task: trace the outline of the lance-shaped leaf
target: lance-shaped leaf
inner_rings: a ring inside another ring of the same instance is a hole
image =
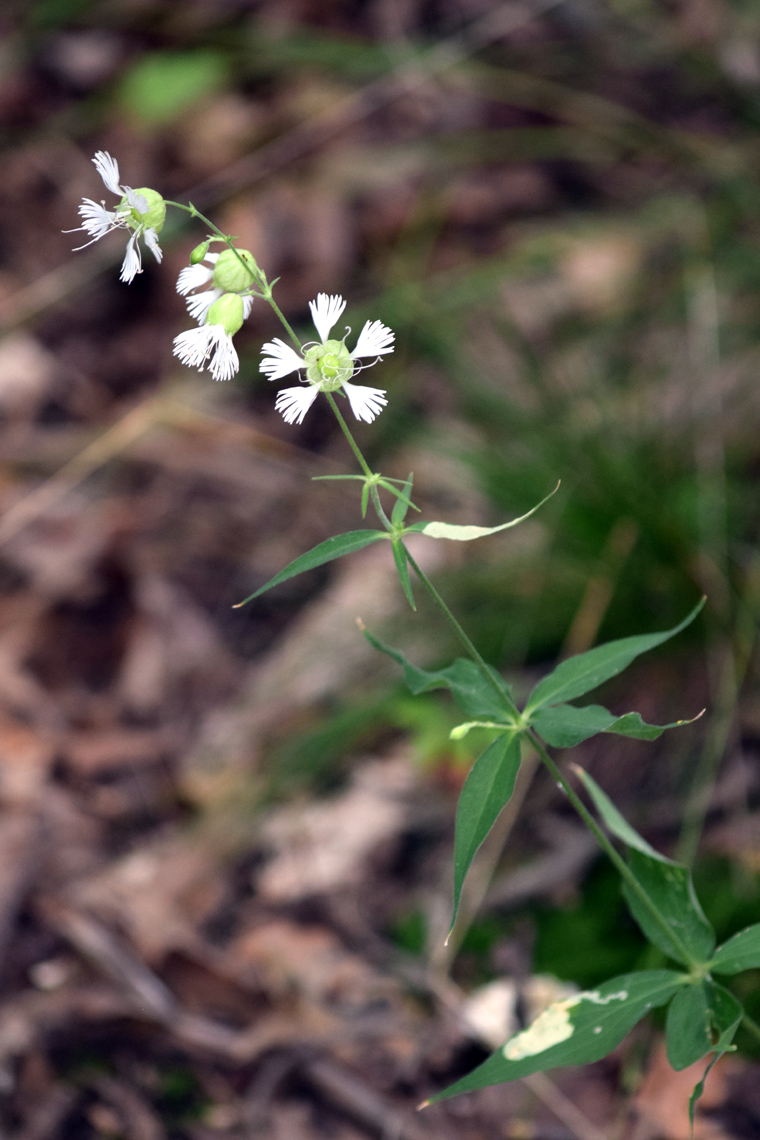
[[[631,712],[619,717],[598,705],[591,705],[580,708],[566,703],[538,709],[532,719],[532,725],[545,742],[551,746],[561,748],[571,747],[599,733],[608,733],[646,740],[655,740],[667,729],[678,727],[692,722],[687,720],[674,722],[666,725],[651,725],[644,722],[639,713]]]
[[[313,569],[340,557],[357,551],[373,543],[390,537],[386,532],[370,530],[358,530],[331,537],[306,553],[300,556],[234,608],[239,608],[275,586],[297,575]]]
[[[412,609],[416,611],[416,606],[412,590],[408,566],[406,550],[401,540],[394,540],[392,544],[393,555],[400,581],[405,595]]]
[[[622,975],[605,982],[593,991],[585,991],[550,1006],[527,1029],[513,1037],[474,1071],[429,1099],[434,1102],[462,1093],[513,1080],[558,1066],[579,1065],[599,1060],[613,1050],[633,1027],[650,1009],[663,1005],[687,980],[685,976],[669,970],[652,970]]]
[[[399,526],[404,522],[408,509],[411,504],[411,496],[413,481],[413,475],[411,472],[396,502],[393,507],[391,521],[394,526]]]
[[[520,763],[520,738],[517,732],[501,734],[475,762],[462,789],[457,809],[454,857],[454,897],[451,929],[456,921],[465,876],[477,851],[512,794]]]
[[[666,1048],[668,1060],[674,1070],[679,1071],[696,1062],[713,1048],[713,1044],[710,1032],[710,1019],[707,994],[704,982],[700,981],[696,984],[685,986],[674,997],[669,1007],[666,1022]]]
[[[693,958],[703,963],[709,959],[715,944],[714,932],[703,912],[696,895],[690,873],[687,868],[661,855],[632,828],[594,780],[580,767],[574,766],[608,828],[629,847],[629,867],[641,887],[659,913],[661,921],[624,880],[623,892],[631,912],[648,939],[672,958],[688,966],[693,965]]]
[[[693,1128],[696,1103],[703,1093],[706,1077],[713,1066],[724,1054],[732,1049],[733,1039],[744,1012],[743,1008],[734,996],[722,986],[708,978],[704,983],[707,996],[709,1016],[712,1028],[717,1039],[712,1046],[715,1052],[702,1077],[695,1087],[689,1101],[689,1114],[691,1127]]]
[[[646,635],[640,635],[619,639],[562,661],[551,674],[541,680],[530,695],[525,710],[525,715],[531,715],[540,707],[569,701],[583,695],[624,670],[636,657],[658,646],[677,634],[692,622],[704,605],[704,597],[684,620],[670,630]]]
[[[418,668],[409,662],[400,651],[386,645],[365,629],[365,636],[374,647],[390,656],[403,667],[405,684],[414,695],[440,688],[448,688],[463,711],[474,719],[505,720],[505,710],[511,710],[508,704],[509,688],[499,675],[493,670],[489,670],[494,684],[489,683],[474,663],[466,659],[458,659],[451,665],[441,670],[429,671]],[[499,697],[501,691],[506,699],[503,703]]]
[[[742,930],[717,949],[710,963],[711,971],[720,974],[733,975],[746,970],[760,967],[760,924],[756,924]]]
[[[529,511],[522,516],[491,528],[472,525],[460,525],[434,521],[427,522],[421,521],[406,528],[405,533],[420,533],[428,537],[458,541],[471,541],[475,539],[491,535],[516,526],[529,518],[554,495],[560,486],[559,481],[554,489]]]

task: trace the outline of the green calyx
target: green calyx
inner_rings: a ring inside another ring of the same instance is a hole
[[[221,325],[229,336],[233,336],[242,326],[244,319],[244,308],[242,298],[236,294],[226,293],[210,306],[205,324],[216,324]]]
[[[322,344],[314,345],[305,351],[304,356],[307,366],[306,372],[308,380],[319,387],[321,391],[336,391],[353,375],[354,363],[344,343],[336,340],[329,340]]]
[[[234,250],[227,248],[221,252],[214,267],[213,282],[215,286],[229,292],[241,292],[249,289],[256,283],[253,274],[258,274],[258,266],[250,251],[242,249]]]
[[[130,205],[125,195],[120,204],[119,212],[128,219],[128,224],[132,227],[153,228],[158,234],[163,227],[166,214],[166,203],[159,193],[149,188],[136,188],[133,192],[146,200],[148,204],[148,210],[142,213]]]

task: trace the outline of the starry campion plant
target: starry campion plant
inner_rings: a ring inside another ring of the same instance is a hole
[[[709,1055],[710,1060],[690,1099],[691,1118],[709,1068],[730,1049],[739,1024],[760,1040],[760,1030],[731,991],[715,979],[760,967],[760,923],[749,926],[716,949],[714,932],[699,903],[689,870],[661,854],[634,830],[588,773],[571,765],[594,810],[590,810],[551,755],[549,748],[567,749],[602,733],[650,741],[687,721],[651,726],[635,711],[618,714],[598,705],[573,703],[623,671],[634,659],[678,634],[699,614],[704,599],[673,629],[619,639],[564,660],[536,684],[521,708],[503,677],[486,662],[408,548],[407,536],[421,534],[433,540],[468,542],[514,527],[535,512],[546,500],[521,517],[493,527],[456,525],[441,521],[406,522],[410,510],[419,512],[412,499],[413,475],[399,480],[371,470],[342,413],[338,401],[346,399],[355,419],[370,424],[387,405],[386,390],[354,383],[358,373],[379,364],[394,348],[394,333],[378,319],[366,322],[350,350],[348,327],[341,338],[332,335],[347,305],[342,297],[321,293],[309,305],[318,339],[302,342],[277,306],[271,284],[250,251],[241,249],[193,206],[164,200],[154,189],[122,186],[117,162],[103,150],[92,159],[107,188],[120,199],[114,210],[85,198],[78,211],[92,242],[117,228],[129,234],[120,280],[130,283],[141,270],[140,240],[161,260],[158,238],[168,206],[183,210],[209,228],[206,238],[193,252],[176,285],[196,326],[175,336],[174,352],[182,362],[221,380],[231,380],[240,366],[233,340],[258,299],[272,307],[287,337],[265,343],[259,371],[271,382],[295,375],[297,384],[280,390],[274,403],[288,424],[300,424],[320,394],[328,403],[358,464],[359,473],[322,477],[358,481],[363,519],[371,502],[379,525],[333,536],[299,557],[245,599],[243,605],[290,578],[375,543],[388,542],[406,601],[415,610],[412,573],[448,623],[466,654],[441,669],[425,671],[365,629],[370,644],[396,661],[412,694],[447,688],[466,719],[451,733],[457,739],[478,728],[492,739],[470,770],[456,812],[451,929],[457,917],[466,876],[476,854],[512,794],[525,749],[533,749],[620,874],[627,906],[649,942],[672,965],[627,973],[553,1004],[466,1077],[431,1097],[432,1101],[561,1066],[586,1063],[605,1057],[652,1008],[666,1006],[666,1047],[671,1065],[679,1071]]]

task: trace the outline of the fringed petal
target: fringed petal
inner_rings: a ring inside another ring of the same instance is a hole
[[[310,308],[314,324],[323,343],[328,339],[331,330],[345,309],[346,303],[341,296],[320,293],[315,301],[310,302]]]
[[[346,393],[353,413],[356,419],[370,424],[388,403],[385,397],[385,391],[365,386],[359,386],[344,382],[341,389]]]
[[[310,385],[287,388],[279,392],[275,404],[276,410],[280,412],[288,424],[301,424],[307,412],[316,398],[319,389],[315,386]]]

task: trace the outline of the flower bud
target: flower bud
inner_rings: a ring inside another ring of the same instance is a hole
[[[213,282],[215,286],[229,292],[238,292],[249,289],[254,285],[255,281],[249,269],[254,273],[258,271],[258,266],[252,254],[247,250],[241,249],[234,251],[228,247],[220,253],[214,268]],[[241,259],[246,265],[241,264]]]
[[[143,197],[149,203],[147,212],[139,215],[139,223],[154,229],[157,233],[161,231],[165,220],[166,212],[166,203],[159,193],[149,188],[140,188],[135,190],[135,193]]]
[[[244,307],[242,298],[234,293],[226,293],[209,307],[205,324],[210,325],[217,324],[222,326],[229,336],[233,336],[242,326],[244,319]]]
[[[193,249],[190,255],[190,264],[194,266],[202,262],[207,255],[210,244],[210,240],[206,240]]]

